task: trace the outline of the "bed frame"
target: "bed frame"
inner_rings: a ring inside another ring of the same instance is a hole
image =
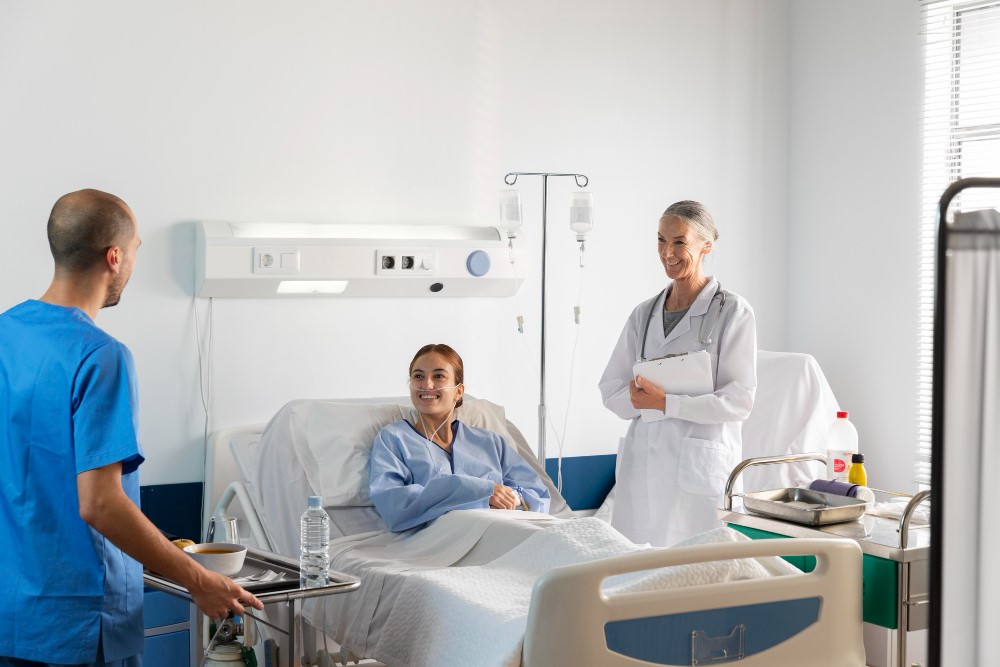
[[[733,661],[748,667],[776,667],[807,664],[817,667],[862,667],[865,663],[862,639],[861,582],[861,550],[853,540],[799,539],[758,541],[656,550],[554,569],[538,580],[533,591],[522,655],[525,667],[558,666],[722,665]],[[610,596],[601,592],[601,581],[612,575],[702,561],[782,555],[815,555],[818,565],[812,573],[764,579]],[[240,517],[245,540],[265,549],[272,549],[241,479],[235,453],[244,458],[258,443],[264,424],[220,430],[210,438],[206,461],[206,518],[217,513]]]
[[[768,540],[660,549],[554,569],[541,578],[533,589],[522,656],[525,667],[552,665],[598,665],[612,667],[643,665],[714,665],[736,662],[747,667],[788,667],[808,664],[812,667],[859,667],[865,665],[861,615],[861,549],[853,540],[799,539],[795,540]],[[600,584],[607,576],[688,563],[779,555],[815,555],[818,564],[812,573],[611,596],[602,594]]]
[[[237,453],[245,460],[248,452],[257,446],[266,424],[257,424],[220,430],[211,435],[207,444],[205,474],[205,500],[202,521],[203,528],[209,525],[209,519],[215,515],[235,516],[239,519],[241,538],[262,549],[272,550],[243,481],[244,477],[237,462]]]

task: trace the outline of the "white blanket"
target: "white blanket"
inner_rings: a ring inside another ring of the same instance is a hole
[[[561,566],[631,553],[649,547],[635,545],[598,518],[566,520],[534,533],[504,555],[484,565],[411,572],[406,576],[372,656],[388,665],[414,667],[449,664],[515,667],[520,664],[521,646],[534,582],[546,571]],[[762,577],[798,571],[779,559],[708,562],[612,577],[605,582],[606,593],[631,592]],[[721,529],[699,536],[688,544],[745,540],[744,536],[727,529]]]
[[[530,512],[494,510],[468,510],[447,513],[423,528],[397,533],[381,531],[341,538],[331,542],[331,570],[355,575],[361,579],[361,588],[349,594],[307,599],[303,604],[302,615],[314,626],[323,629],[357,657],[371,657],[380,639],[382,631],[405,581],[414,571],[446,568],[449,573],[468,568],[448,566],[472,566],[487,563],[508,552],[535,532],[564,521],[548,515]]]

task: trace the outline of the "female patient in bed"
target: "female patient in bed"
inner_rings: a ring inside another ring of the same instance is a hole
[[[450,346],[432,343],[421,348],[410,363],[409,374],[410,398],[417,411],[416,424],[401,420],[388,425],[375,437],[370,460],[370,495],[376,509],[392,531],[401,531],[421,525],[453,509],[518,509],[547,512],[549,504],[549,493],[539,476],[501,436],[488,430],[468,426],[454,417],[455,409],[462,404],[464,373],[463,360]]]

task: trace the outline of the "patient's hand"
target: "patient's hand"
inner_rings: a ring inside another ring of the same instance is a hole
[[[490,498],[489,503],[490,507],[496,509],[515,509],[517,506],[517,496],[514,490],[501,484],[495,484],[493,494]]]

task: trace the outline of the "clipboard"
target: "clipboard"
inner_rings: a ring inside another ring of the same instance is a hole
[[[662,388],[666,394],[696,396],[715,392],[710,354],[705,350],[700,351],[668,356],[635,363],[633,367],[633,376],[640,375]],[[647,422],[662,418],[662,413],[658,410],[641,409],[640,413],[642,420]]]

